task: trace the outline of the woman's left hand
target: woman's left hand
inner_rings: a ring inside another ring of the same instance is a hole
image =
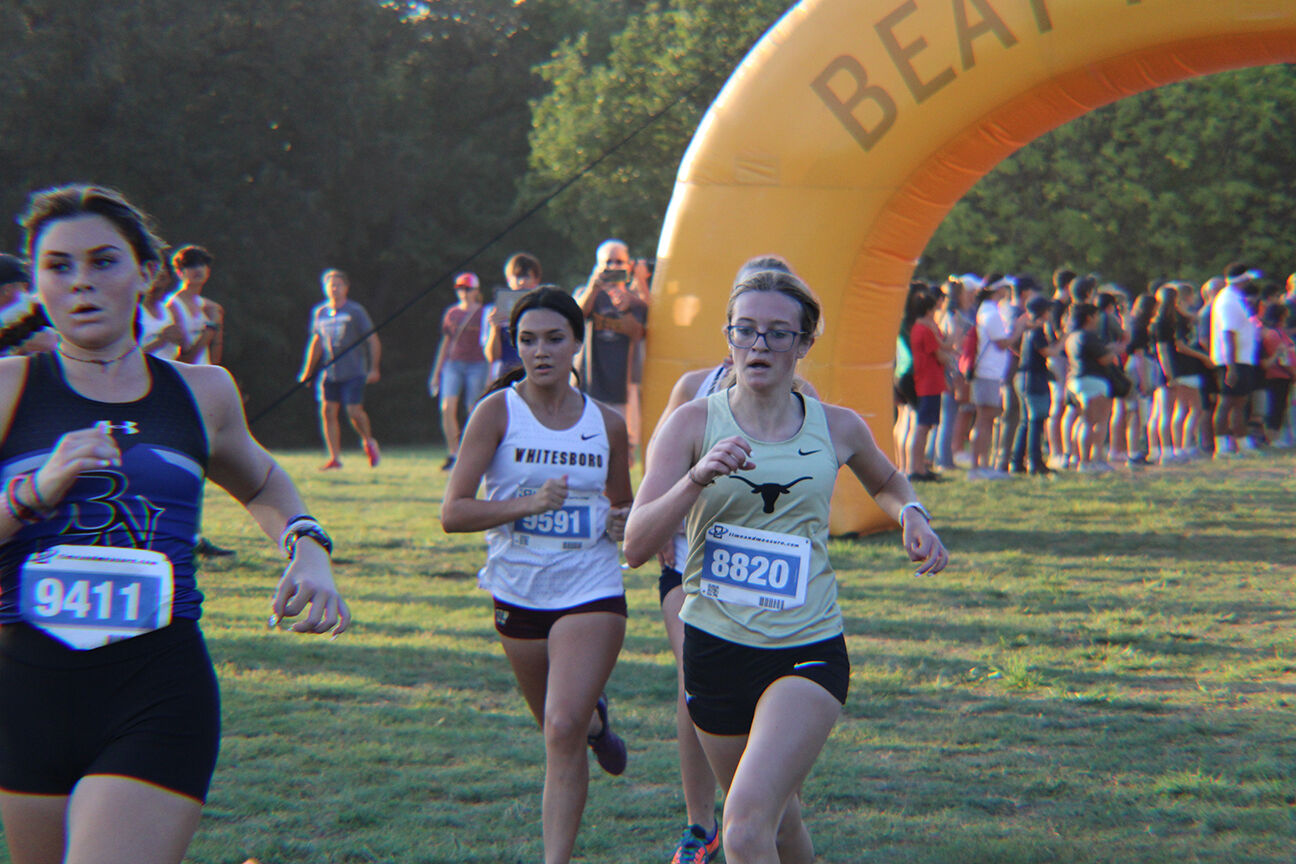
[[[272,627],[282,620],[296,617],[309,607],[309,611],[305,619],[296,622],[289,628],[296,632],[322,634],[332,630],[336,637],[348,628],[351,618],[349,608],[334,584],[328,554],[312,540],[303,537],[298,543],[295,555],[280,580],[272,606]]]
[[[948,562],[948,553],[940,539],[925,518],[918,514],[910,514],[903,527],[903,545],[911,560],[920,563],[915,572],[916,576],[931,575],[942,571]]]
[[[630,511],[629,505],[622,507],[611,507],[608,512],[606,533],[613,542],[618,543],[624,539],[626,521]]]

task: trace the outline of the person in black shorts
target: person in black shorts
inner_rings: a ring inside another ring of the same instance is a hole
[[[586,801],[589,778],[587,746],[605,772],[617,776],[626,769],[628,754],[624,741],[612,731],[605,688],[623,643],[628,612],[617,547],[631,500],[628,436],[622,415],[576,389],[572,383],[573,363],[585,331],[583,313],[570,295],[551,286],[541,286],[520,298],[511,313],[509,333],[524,366],[501,379],[473,410],[445,493],[440,520],[447,533],[485,531],[488,553],[477,583],[492,594],[496,629],[522,695],[544,735],[546,760],[541,813],[545,861],[554,864],[571,860]]]
[[[90,186],[70,186],[36,192],[23,220],[37,291],[60,340],[55,353],[37,358],[0,358],[0,495],[0,808],[10,859],[18,864],[118,861],[162,863],[181,861],[197,825],[215,763],[219,740],[219,700],[215,675],[198,626],[202,596],[195,585],[194,548],[205,478],[231,492],[291,558],[274,598],[272,623],[310,611],[291,628],[299,632],[343,632],[351,617],[333,582],[328,534],[306,512],[292,482],[248,432],[239,392],[221,366],[194,366],[143,356],[133,334],[137,308],[160,263],[158,242],[143,215],[114,191]]]
[[[848,696],[849,668],[835,578],[827,550],[829,504],[840,467],[847,466],[886,514],[900,523],[904,547],[918,575],[939,573],[949,558],[908,481],[881,452],[864,420],[855,411],[822,403],[795,390],[796,368],[821,331],[821,307],[807,285],[792,274],[764,269],[746,276],[731,291],[724,328],[734,365],[735,385],[678,407],[655,434],[673,446],[651,448],[643,483],[626,525],[623,551],[630,566],[639,566],[670,541],[681,521],[686,521],[688,540],[680,618],[685,625],[682,665],[689,712],[710,766],[726,792],[722,831],[727,863],[813,861],[815,851],[802,814],[800,791]]]

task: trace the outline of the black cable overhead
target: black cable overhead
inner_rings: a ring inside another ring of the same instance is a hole
[[[297,382],[248,420],[254,426],[300,390],[310,385],[324,370],[347,354],[364,344],[367,339],[398,319],[415,305],[447,282],[453,274],[466,269],[486,251],[542,210],[559,195],[588,175],[599,165],[649,128],[704,86],[717,78],[720,73],[712,70],[684,89],[661,109],[648,115],[626,134],[523,212],[490,238],[433,281],[430,285],[403,303],[330,361],[322,365],[305,381]],[[727,59],[722,68],[731,70],[737,64],[741,54]],[[749,49],[744,47],[742,54],[746,54]]]

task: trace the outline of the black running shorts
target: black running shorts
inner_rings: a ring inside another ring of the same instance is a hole
[[[90,775],[117,775],[144,781],[204,802],[218,755],[220,731],[218,683],[197,622],[181,619],[163,629],[87,651],[74,650],[24,623],[0,626],[0,789],[21,794],[69,795],[80,778]]]
[[[717,735],[744,735],[749,733],[758,701],[769,686],[777,679],[790,676],[806,678],[820,685],[844,706],[849,688],[850,665],[843,634],[805,645],[782,648],[752,647],[731,642],[686,624],[682,661],[687,705],[694,724],[704,732]]]
[[[663,566],[659,578],[659,602],[663,604],[666,597],[670,591],[682,586],[682,572],[673,568]]]
[[[550,631],[558,620],[568,615],[595,612],[608,612],[628,618],[627,602],[624,595],[599,599],[575,606],[558,609],[538,609],[513,605],[495,598],[494,602],[496,630],[503,636],[518,639],[547,639]]]

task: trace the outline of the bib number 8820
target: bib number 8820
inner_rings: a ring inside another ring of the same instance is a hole
[[[723,548],[716,548],[712,554],[710,571],[713,578],[741,583],[754,587],[768,587],[781,590],[787,586],[791,575],[791,570],[787,561],[780,558],[771,559],[763,555],[735,551],[731,552]]]

